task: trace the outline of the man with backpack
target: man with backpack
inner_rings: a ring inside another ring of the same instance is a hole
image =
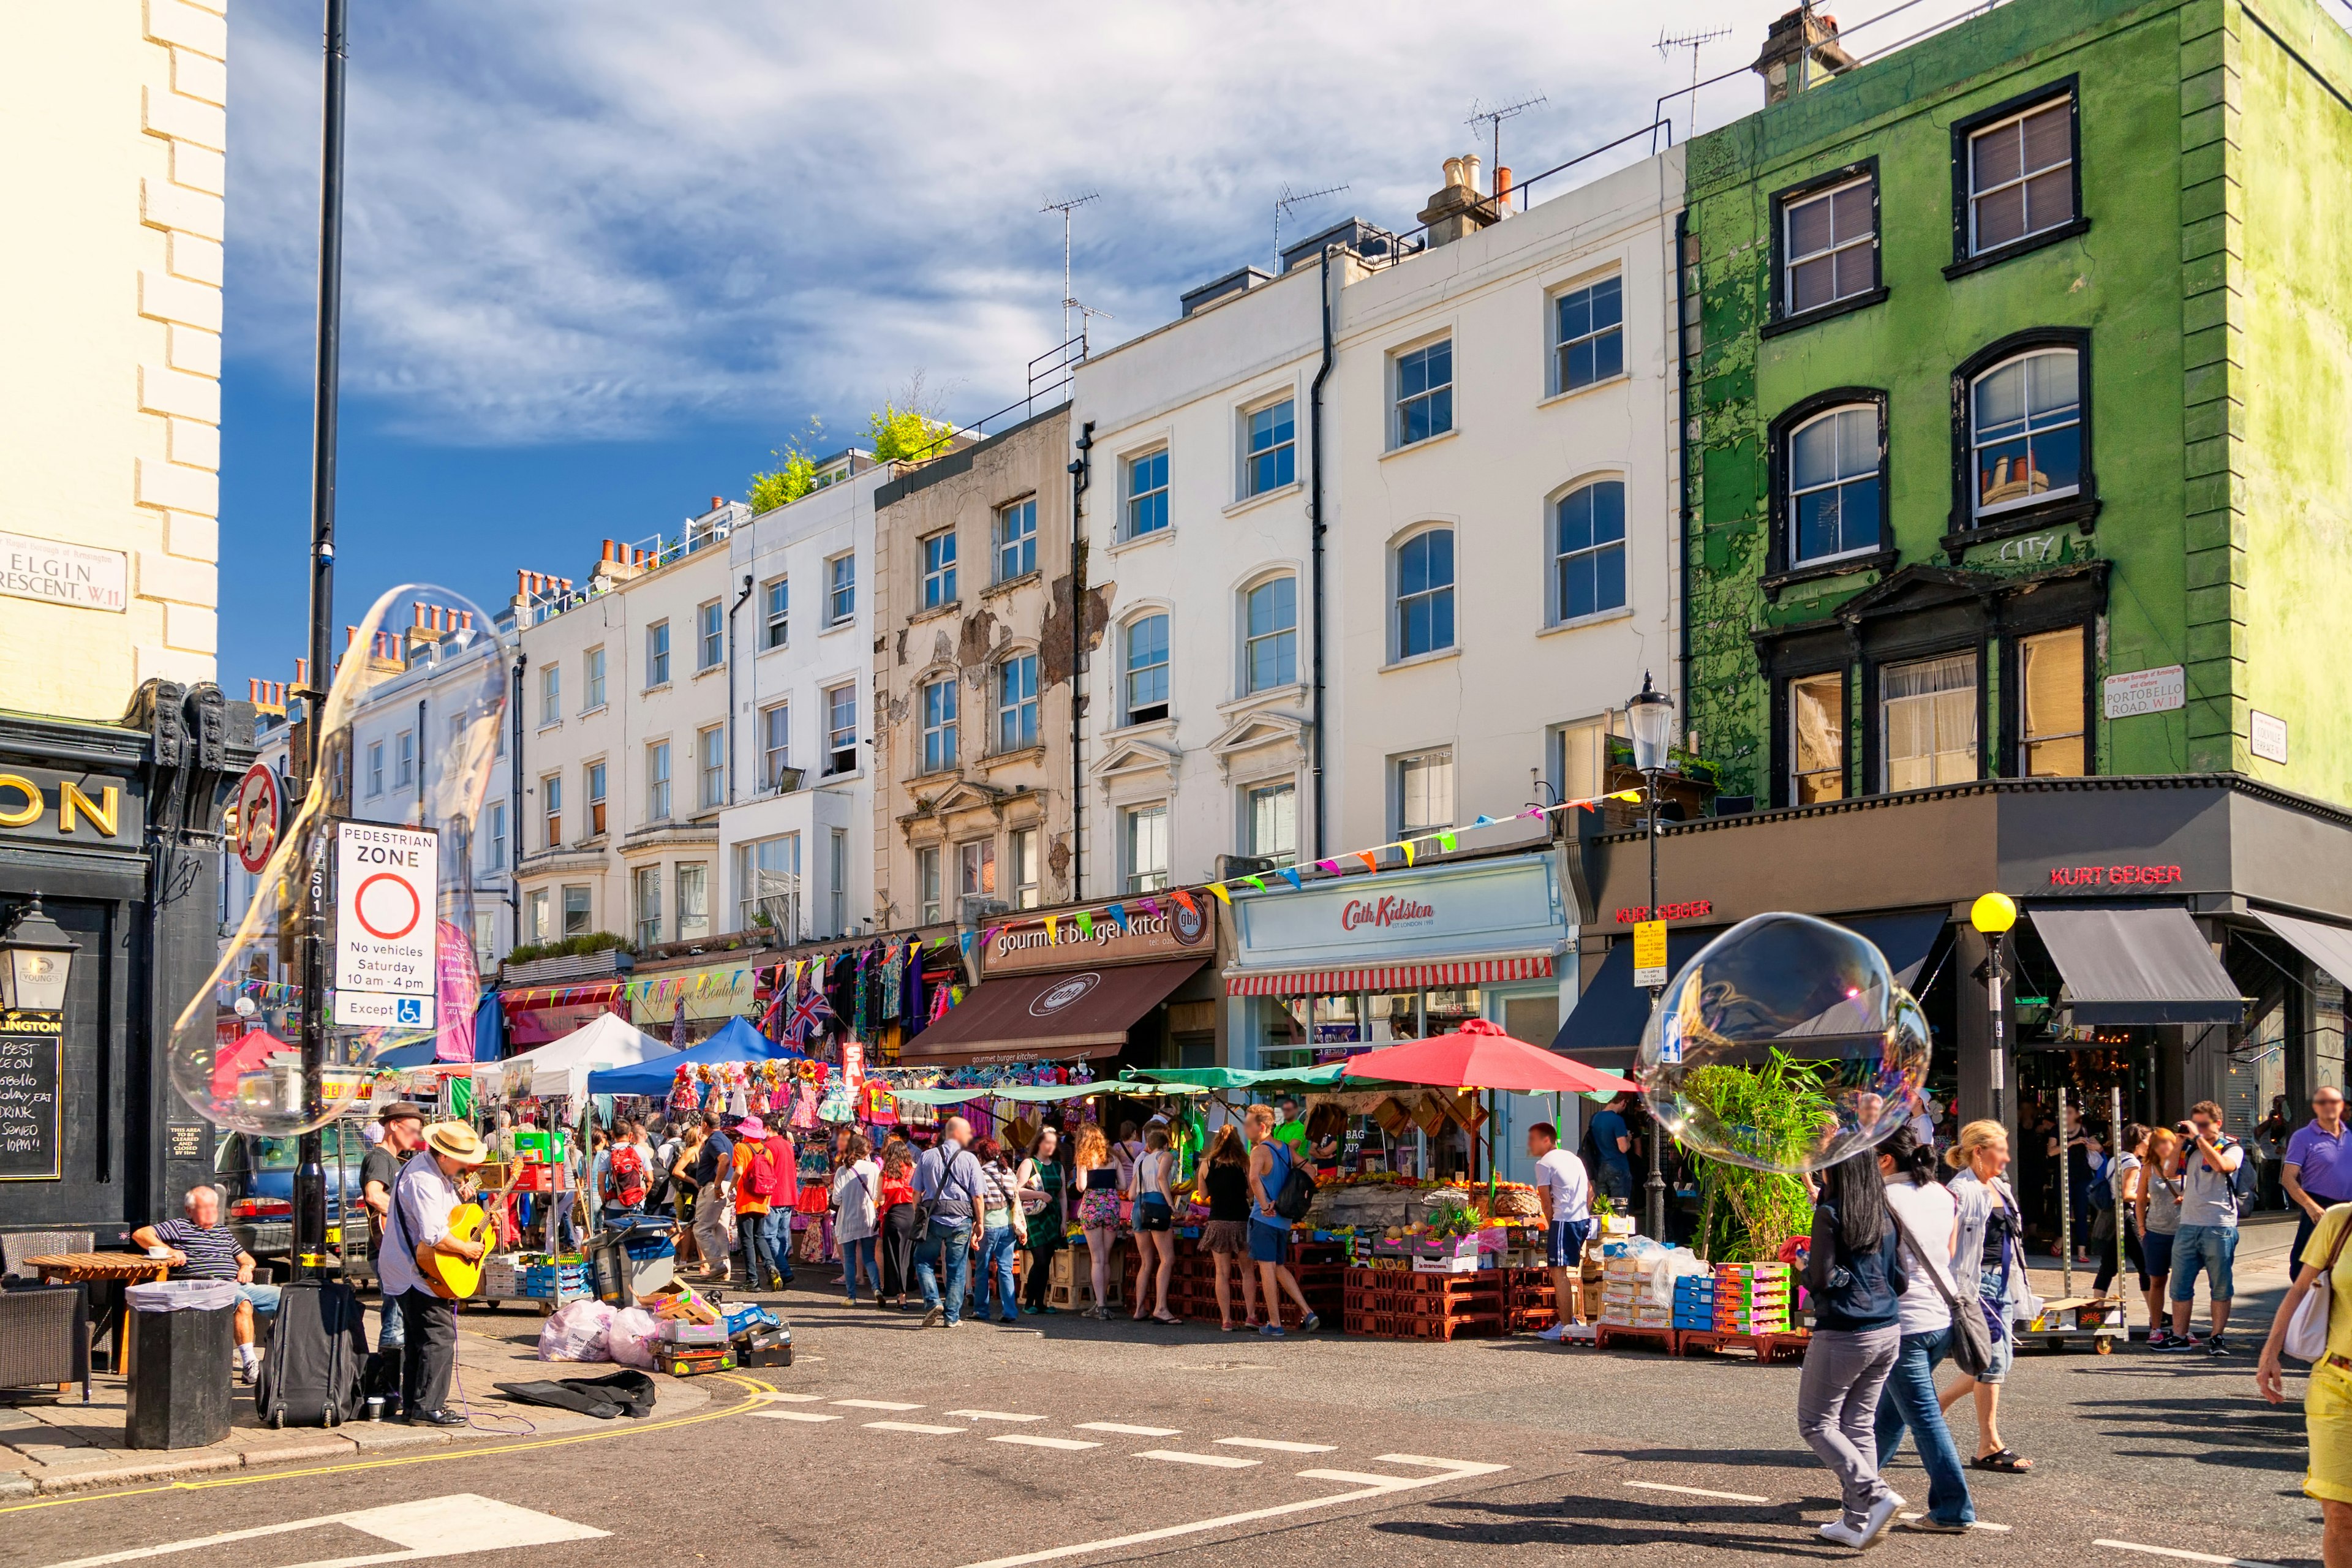
[[[1305,1216],[1313,1196],[1313,1177],[1299,1164],[1296,1148],[1275,1136],[1276,1124],[1274,1108],[1255,1103],[1244,1114],[1244,1135],[1252,1146],[1249,1183],[1252,1204],[1249,1230],[1249,1256],[1258,1268],[1267,1316],[1259,1331],[1266,1337],[1283,1337],[1282,1301],[1286,1291],[1303,1315],[1302,1331],[1319,1330],[1320,1319],[1311,1310],[1289,1263],[1292,1224]]]
[[[774,1270],[772,1258],[767,1255],[766,1222],[773,1204],[764,1191],[763,1179],[772,1169],[772,1158],[767,1148],[768,1131],[759,1116],[746,1116],[735,1129],[733,1157],[734,1184],[734,1219],[744,1266],[743,1287],[753,1292],[766,1289],[766,1280]]]
[[[751,1289],[762,1289],[762,1273],[773,1274],[780,1291],[794,1279],[790,1258],[792,1217],[798,1196],[796,1154],[788,1137],[751,1119],[738,1128],[738,1226],[746,1257],[746,1279]],[[764,1271],[755,1264],[751,1234],[758,1230],[759,1254],[768,1266]],[[767,1205],[763,1213],[743,1209],[745,1196]]]
[[[2253,1172],[2242,1145],[2221,1131],[2222,1112],[2216,1102],[2203,1100],[2191,1108],[2189,1118],[2176,1129],[2189,1147],[2181,1166],[2184,1187],[2180,1208],[2180,1227],[2174,1240],[2170,1285],[2172,1338],[2166,1350],[2201,1348],[2215,1357],[2231,1352],[2223,1337],[2231,1305],[2233,1260],[2239,1235],[2239,1209],[2251,1194]],[[2200,1269],[2209,1274],[2212,1327],[2210,1338],[2193,1339],[2188,1331]]]
[[[624,1123],[603,1162],[600,1194],[604,1224],[641,1214],[650,1188],[650,1163],[635,1123]]]

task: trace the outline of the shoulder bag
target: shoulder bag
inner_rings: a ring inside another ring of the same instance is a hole
[[[1951,1310],[1952,1327],[1949,1352],[1957,1370],[1973,1378],[1991,1365],[1994,1351],[1990,1327],[1979,1302],[1962,1302],[1947,1280],[1945,1268],[1920,1250],[1893,1205],[1889,1204],[1885,1210],[1905,1247],[1921,1263],[1935,1288]]]
[[[2286,1327],[2281,1346],[2286,1354],[2314,1364],[2326,1357],[2332,1301],[2332,1275],[2348,1237],[2352,1237],[2352,1221],[2348,1221],[2340,1230],[2328,1253],[2327,1262],[2307,1289]]]

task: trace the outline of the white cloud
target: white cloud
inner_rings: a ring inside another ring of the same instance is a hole
[[[1297,213],[1296,235],[1350,213],[1402,229],[1437,184],[1443,157],[1470,149],[1469,101],[1549,95],[1506,130],[1505,158],[1527,174],[1647,121],[1655,97],[1689,82],[1689,54],[1654,48],[1658,33],[1735,29],[1701,56],[1707,76],[1750,59],[1782,0],[1678,0],[1649,9],[1570,3],[1472,13],[1399,3],[783,6],[761,0],[648,7],[639,0],[414,0],[386,12],[361,7],[350,47],[344,384],[390,408],[396,429],[424,439],[495,444],[642,437],[714,419],[796,427],[808,411],[863,408],[923,368],[966,417],[1020,394],[1026,361],[1059,340],[1060,229],[1041,201],[1092,189],[1104,198],[1079,213],[1076,292],[1116,318],[1099,329],[1119,339],[1168,320],[1182,288],[1271,253],[1271,204],[1281,186],[1352,188]],[[307,384],[315,279],[318,23],[316,0],[243,0],[233,11],[230,350]],[[1702,127],[1748,110],[1761,92],[1746,74],[1701,96]],[[1968,0],[1923,0],[1861,41],[1877,43],[1966,7]]]

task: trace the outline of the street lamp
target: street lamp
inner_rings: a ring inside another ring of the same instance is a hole
[[[73,956],[79,949],[65,931],[44,912],[37,891],[29,903],[19,910],[0,939],[0,1007],[12,1011],[61,1012],[64,1008]]]
[[[1987,940],[1986,980],[1990,1016],[1989,1057],[1991,1079],[1992,1119],[2005,1125],[2006,1068],[2003,947],[2005,935],[2014,926],[2018,911],[2013,900],[1997,891],[1986,893],[1974,901],[1970,913],[1971,925]]]
[[[1650,889],[1647,917],[1658,921],[1658,776],[1666,764],[1674,718],[1673,700],[1655,690],[1650,675],[1645,670],[1643,687],[1626,705],[1636,770],[1645,776]],[[1649,1168],[1645,1184],[1647,1234],[1662,1242],[1664,1238],[1664,1186],[1662,1160],[1662,1131],[1653,1115],[1649,1139]],[[1663,980],[1649,986],[1653,1015],[1656,1011],[1664,984]]]

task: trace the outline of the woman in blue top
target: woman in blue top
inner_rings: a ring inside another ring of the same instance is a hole
[[[1286,1180],[1296,1155],[1292,1147],[1273,1136],[1276,1116],[1271,1106],[1251,1105],[1244,1117],[1244,1133],[1253,1146],[1250,1168],[1251,1200],[1249,1253],[1258,1269],[1266,1305],[1266,1320],[1258,1331],[1268,1337],[1283,1337],[1281,1303],[1286,1291],[1302,1314],[1302,1331],[1312,1332],[1320,1327],[1319,1318],[1310,1310],[1288,1262],[1292,1222],[1275,1213],[1274,1204]]]
[[[1898,1302],[1909,1281],[1899,1258],[1899,1234],[1888,1220],[1883,1180],[1874,1151],[1864,1151],[1823,1171],[1805,1275],[1815,1318],[1798,1395],[1799,1433],[1841,1480],[1844,1512],[1820,1531],[1824,1539],[1856,1549],[1872,1545],[1904,1503],[1878,1474],[1874,1419],[1884,1387],[1897,1360],[1901,1340]]]

